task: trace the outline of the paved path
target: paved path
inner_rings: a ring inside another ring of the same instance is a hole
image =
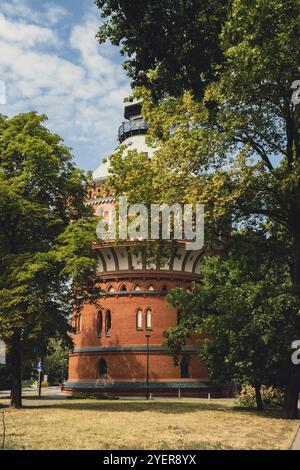
[[[55,403],[60,400],[61,401],[65,400],[67,396],[61,391],[60,387],[46,387],[42,389],[42,394],[41,398],[38,398],[38,393],[36,389],[32,388],[26,388],[22,390],[22,394],[23,400],[24,405],[33,406],[44,406],[46,401],[50,405]],[[4,391],[0,391],[0,403],[7,405],[10,397],[10,391],[6,390]]]
[[[37,390],[31,387],[22,389],[22,397],[23,405],[32,407],[57,405],[70,397],[68,395],[61,391],[60,387],[48,387],[42,388],[42,394],[41,398],[38,397]],[[6,390],[7,391],[0,391],[0,405],[2,404],[7,406],[9,403],[10,391]],[[153,399],[156,401],[160,401],[164,402],[177,400],[179,402],[181,401],[175,398],[177,397],[154,397]],[[145,400],[145,397],[134,397],[130,396],[128,397],[124,396],[119,398],[122,400],[139,401]],[[231,398],[227,399],[222,398],[220,399],[213,399],[214,402],[221,401],[232,401],[236,400]],[[200,398],[182,398],[183,401],[195,401],[197,402]]]
[[[300,425],[298,429],[298,430],[295,435],[294,439],[290,448],[290,450],[300,450]]]

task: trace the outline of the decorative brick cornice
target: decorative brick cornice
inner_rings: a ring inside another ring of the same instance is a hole
[[[106,272],[96,273],[97,277],[106,281],[111,281],[125,279],[154,279],[158,280],[162,279],[173,280],[173,279],[180,280],[180,279],[185,280],[200,282],[203,277],[199,274],[177,271],[149,269],[140,270],[136,269],[132,270],[125,270]]]

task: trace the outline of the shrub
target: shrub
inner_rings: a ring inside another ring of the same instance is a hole
[[[283,404],[283,391],[280,389],[272,386],[268,387],[264,385],[261,388],[261,395],[263,403],[266,408],[280,408]],[[249,408],[255,408],[256,406],[255,391],[254,387],[250,386],[245,386],[241,391],[238,397],[238,401],[240,405]]]
[[[42,382],[41,386],[44,387],[48,387],[49,385],[48,381],[42,381]],[[40,382],[36,381],[32,384],[33,386],[33,387],[37,389],[39,387],[39,383]]]

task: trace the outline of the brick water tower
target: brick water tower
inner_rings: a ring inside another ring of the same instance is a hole
[[[195,396],[220,395],[220,390],[210,384],[207,371],[197,356],[199,339],[194,337],[186,342],[181,354],[178,366],[174,366],[173,359],[169,354],[165,344],[164,331],[177,325],[178,312],[167,305],[166,296],[175,287],[190,288],[193,282],[201,282],[200,268],[205,250],[187,250],[184,242],[178,242],[175,251],[163,265],[149,264],[137,250],[137,243],[128,241],[118,244],[110,243],[94,246],[98,257],[97,277],[102,290],[99,302],[100,306],[86,305],[80,315],[73,318],[75,348],[69,358],[69,379],[65,385],[65,390],[70,393],[83,392],[103,392],[113,395],[127,395],[146,396],[147,390],[155,396],[163,395],[177,396],[180,390],[181,396]],[[119,142],[130,150],[134,149],[146,153],[150,160],[154,151],[146,145],[147,125],[141,114],[141,103],[135,100],[126,100],[125,104],[124,121],[119,129],[118,136]],[[110,162],[108,159],[93,172],[94,185],[87,188],[88,204],[94,208],[96,214],[104,204],[108,219],[115,204],[113,195],[106,187]]]

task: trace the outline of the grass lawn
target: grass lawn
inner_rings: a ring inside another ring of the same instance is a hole
[[[282,419],[280,412],[269,411],[259,414],[255,411],[239,410],[232,401],[220,400],[175,400],[147,401],[119,400],[114,401],[84,400],[68,400],[38,404],[33,400],[28,400],[24,409],[18,410],[5,409],[6,423],[7,447],[18,449],[96,449],[100,450],[133,449],[188,449],[288,449],[300,422]],[[0,441],[2,433],[2,426],[0,422]],[[5,399],[1,403],[7,403]]]

